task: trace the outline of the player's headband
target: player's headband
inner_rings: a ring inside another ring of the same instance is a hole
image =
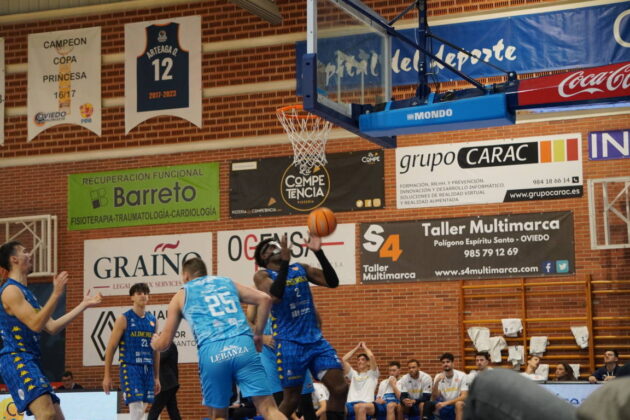
[[[280,252],[281,245],[276,241],[270,241],[265,245],[261,251],[261,255],[265,253],[270,247],[276,247],[276,251],[275,249],[272,253],[272,255],[274,255]]]

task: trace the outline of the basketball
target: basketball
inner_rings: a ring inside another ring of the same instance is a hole
[[[310,232],[315,235],[321,237],[325,237],[331,235],[335,231],[337,224],[335,214],[329,208],[321,207],[310,212],[307,221],[307,225]]]

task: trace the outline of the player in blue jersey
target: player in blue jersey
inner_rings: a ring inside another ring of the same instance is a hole
[[[254,281],[258,289],[267,293],[272,297],[273,303],[271,313],[274,338],[277,344],[277,355],[284,395],[280,410],[287,416],[294,412],[300,400],[300,391],[308,369],[330,390],[330,399],[327,406],[327,420],[344,420],[344,408],[348,387],[343,376],[342,365],[334,349],[322,336],[309,284],[333,288],[338,286],[339,280],[335,271],[321,249],[321,238],[311,234],[305,245],[314,253],[323,269],[299,263],[290,264],[291,255],[285,234],[279,243],[271,239],[262,240],[257,246],[255,252],[256,263],[263,268],[255,274]]]
[[[149,297],[150,290],[146,283],[136,283],[130,288],[129,293],[134,306],[116,319],[105,353],[105,365],[102,386],[107,395],[112,388],[112,381],[110,372],[114,354],[117,348],[119,352],[119,364],[120,386],[126,403],[129,407],[131,420],[138,420],[143,419],[147,403],[152,403],[156,394],[160,392],[159,371],[159,352],[154,351],[150,345],[151,339],[156,331],[157,325],[154,315],[145,310]]]
[[[271,305],[270,297],[256,290],[239,284],[226,277],[208,276],[205,264],[199,257],[184,261],[181,271],[184,287],[176,293],[169,304],[167,318],[163,331],[153,339],[151,345],[156,350],[162,350],[172,342],[182,317],[188,321],[197,342],[199,357],[199,368],[203,397],[203,404],[209,408],[209,418],[217,420],[226,418],[234,378],[243,396],[251,398],[257,409],[265,419],[276,420],[287,420],[278,409],[267,383],[267,378],[258,353],[262,350],[263,343],[262,336]],[[259,315],[256,322],[253,336],[240,302],[258,306]]]
[[[68,273],[64,271],[53,277],[53,291],[43,308],[27,287],[27,277],[32,271],[31,255],[20,242],[12,241],[0,246],[0,266],[9,272],[9,277],[0,289],[0,333],[3,343],[0,353],[0,373],[11,394],[18,411],[33,415],[38,420],[62,420],[64,416],[59,405],[59,398],[55,395],[49,382],[40,367],[40,348],[39,343],[41,330],[54,335],[63,330],[66,325],[88,308],[101,302],[101,295],[88,296],[76,307],[58,319],[50,318],[64,292],[68,277]]]

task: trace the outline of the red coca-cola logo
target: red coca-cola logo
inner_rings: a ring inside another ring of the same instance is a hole
[[[606,91],[613,92],[619,89],[628,89],[630,86],[630,64],[627,64],[613,71],[607,71],[596,73],[590,73],[583,71],[579,71],[571,74],[559,83],[558,88],[558,93],[561,97],[568,98],[585,93],[592,94],[601,93]]]

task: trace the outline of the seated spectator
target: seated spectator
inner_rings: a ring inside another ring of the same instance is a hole
[[[545,379],[545,378],[535,373],[540,363],[540,358],[534,355],[530,355],[527,361],[524,372],[521,372],[522,375],[532,380],[541,381]]]
[[[478,370],[473,370],[467,375],[468,385],[470,385],[478,373],[482,372],[486,370],[490,370],[493,368],[489,366],[491,361],[490,354],[487,352],[484,351],[480,352],[476,352],[475,357],[475,363]]]
[[[595,383],[599,381],[606,381],[614,379],[617,375],[617,372],[620,366],[619,367],[618,351],[614,349],[610,349],[605,351],[604,355],[604,359],[605,365],[596,370],[589,378],[589,383]]]
[[[74,390],[83,389],[83,387],[79,384],[75,382],[74,383],[73,375],[71,371],[65,371],[62,375],[61,382],[62,380],[62,385],[56,389],[59,390]]]
[[[434,420],[434,414],[438,415],[440,420],[463,420],[465,402],[468,392],[467,376],[464,372],[454,369],[454,355],[450,353],[444,353],[439,359],[442,364],[442,372],[436,375],[433,385],[432,394],[432,401],[425,404],[423,415],[423,419]]]
[[[364,342],[360,342],[355,348],[343,356],[342,360],[344,369],[345,376],[350,380],[350,384],[346,402],[347,418],[351,418],[355,415],[357,420],[366,420],[368,407],[373,407],[374,395],[379,375],[378,367],[374,355]],[[348,362],[359,349],[363,349],[364,353],[357,355],[357,370],[353,369]]]
[[[578,381],[574,374],[573,370],[570,365],[566,362],[561,362],[563,363],[558,364],[555,371],[555,376],[554,381]]]
[[[327,402],[330,396],[329,391],[323,383],[319,382],[313,382],[314,390],[312,394],[312,399],[316,417],[320,420],[326,420],[326,412]]]
[[[388,420],[394,420],[402,416],[400,401],[401,394],[399,381],[400,377],[400,363],[397,361],[393,361],[389,363],[388,370],[389,377],[380,382],[378,389],[376,398],[373,407],[372,414],[367,413],[374,416],[373,412],[376,411],[377,417],[380,419],[385,418]]]
[[[419,370],[419,363],[417,359],[413,359],[408,361],[408,373],[399,380],[401,394],[400,399],[403,413],[411,419],[415,417],[421,417],[424,403],[430,400],[432,389],[432,377],[426,373]]]

